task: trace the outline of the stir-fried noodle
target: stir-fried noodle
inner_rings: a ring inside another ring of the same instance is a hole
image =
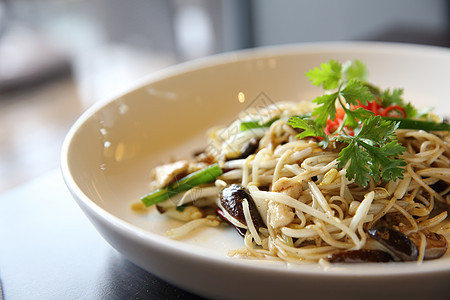
[[[247,111],[228,127],[211,129],[208,133],[209,147],[192,161],[185,162],[189,172],[217,162],[224,172],[214,182],[196,187],[158,204],[158,209],[169,216],[189,222],[168,232],[169,237],[179,238],[202,226],[217,226],[225,219],[231,224],[240,229],[244,236],[244,248],[231,250],[229,255],[262,259],[279,259],[292,262],[307,261],[319,261],[341,252],[365,254],[361,251],[382,250],[397,258],[396,252],[371,238],[369,230],[382,226],[398,231],[413,241],[417,247],[418,253],[414,260],[421,261],[426,257],[426,250],[433,246],[433,234],[437,241],[450,237],[450,224],[447,217],[447,209],[450,204],[450,132],[428,132],[420,130],[396,130],[397,141],[407,148],[401,157],[406,163],[403,179],[386,182],[382,180],[378,183],[371,179],[365,188],[346,178],[346,168],[338,168],[338,154],[343,145],[332,141],[325,150],[319,146],[316,138],[296,139],[297,131],[286,123],[289,117],[311,113],[312,107],[309,102],[295,103],[280,103],[253,114]],[[239,219],[227,212],[218,196],[222,189],[233,184],[238,184],[249,193],[252,199],[242,199],[243,219]],[[232,129],[246,120],[254,120],[255,116],[263,123],[272,119],[276,120],[268,127],[237,131]],[[254,152],[245,157],[238,157],[251,140],[256,146]],[[250,201],[254,202],[256,212],[261,218],[263,225],[253,219]],[[153,189],[159,188],[157,179],[166,174],[154,174]],[[444,254],[448,246],[445,240],[445,247],[437,257]],[[224,219],[217,217],[217,207]],[[175,208],[182,206],[184,210]]]

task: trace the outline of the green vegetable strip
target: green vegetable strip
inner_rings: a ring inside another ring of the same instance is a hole
[[[263,124],[260,124],[259,121],[254,121],[242,122],[240,125],[240,131],[244,131],[256,128],[270,127],[275,121],[279,120],[279,118],[275,118],[273,119],[272,119]]]
[[[181,192],[186,191],[196,186],[213,181],[215,179],[223,173],[222,169],[216,163],[204,169],[195,172],[188,175],[184,177],[178,181],[166,187],[157,190],[141,198],[141,200],[147,207],[158,203],[164,201],[177,194]]]
[[[417,130],[434,131],[450,131],[450,124],[444,123],[437,123],[433,122],[402,118],[382,117],[385,120],[391,121],[398,122],[400,123],[398,128],[401,129],[413,129]]]

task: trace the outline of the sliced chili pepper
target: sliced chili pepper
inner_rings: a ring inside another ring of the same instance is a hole
[[[401,113],[403,118],[406,118],[407,116],[406,112],[405,112],[404,108],[398,105],[392,105],[387,107],[386,107],[381,114],[381,116],[394,116],[396,115],[388,114],[392,111],[396,111]]]
[[[369,110],[373,112],[375,114],[373,115],[377,115],[381,114],[379,112],[379,108],[383,107],[381,106],[380,106],[376,100],[369,102],[368,107],[369,105]]]
[[[377,100],[373,100],[373,101],[367,103],[367,105],[362,105],[358,99],[358,101],[359,105],[354,106],[353,109],[362,108],[373,112],[375,116],[376,115],[380,115],[380,108],[382,108],[382,107],[378,102]]]
[[[324,132],[328,135],[330,135],[336,131],[342,124],[343,120],[339,118],[335,118],[334,121],[332,121],[329,119],[327,120],[327,124],[325,128],[324,127]]]

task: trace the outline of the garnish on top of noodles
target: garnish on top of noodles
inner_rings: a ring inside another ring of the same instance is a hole
[[[231,255],[294,261],[365,262],[408,261],[440,258],[447,252],[450,233],[450,222],[447,217],[450,200],[450,125],[426,110],[420,111],[402,99],[403,89],[383,90],[367,82],[367,70],[364,64],[357,60],[342,64],[333,60],[305,73],[313,84],[321,87],[327,92],[312,101],[315,106],[308,102],[296,103],[281,102],[239,117],[227,127],[210,129],[208,133],[209,147],[191,159],[178,161],[156,167],[152,172],[151,192],[140,199],[142,207],[156,205],[159,212],[187,223],[169,231],[168,235],[174,238],[184,236],[199,227],[216,226],[224,222],[232,224],[244,238],[245,247]]]
[[[322,86],[326,91],[336,90],[312,100],[317,104],[310,117],[291,117],[288,124],[295,128],[303,129],[297,138],[304,138],[309,136],[318,137],[323,140],[319,144],[326,148],[331,139],[349,145],[340,151],[338,167],[347,167],[346,177],[350,180],[354,179],[356,183],[362,186],[367,186],[371,176],[377,182],[381,179],[388,181],[403,177],[405,163],[399,156],[405,151],[405,147],[398,143],[395,134],[396,129],[403,123],[402,128],[407,128],[409,124],[415,124],[418,128],[413,129],[434,130],[449,130],[449,126],[438,125],[433,122],[402,122],[401,118],[412,118],[418,116],[418,111],[409,103],[405,104],[401,96],[404,90],[400,89],[388,90],[381,92],[378,88],[366,83],[368,73],[364,64],[357,60],[343,65],[333,59],[326,63],[322,63],[320,68],[316,68],[305,73],[315,86]]]
[[[378,109],[381,105],[377,103],[374,95],[364,83],[367,73],[364,65],[358,61],[344,66],[332,59],[327,63],[322,63],[320,68],[313,69],[306,74],[314,85],[321,86],[326,90],[337,90],[316,98],[313,102],[318,104],[309,118],[292,117],[288,124],[295,128],[303,129],[302,133],[298,134],[297,138],[304,138],[310,136],[322,138],[320,143],[325,149],[331,139],[348,144],[349,145],[340,151],[338,167],[347,167],[346,177],[350,180],[354,179],[357,184],[366,186],[371,175],[377,183],[380,178],[387,181],[403,178],[403,167],[407,164],[398,157],[405,151],[404,147],[398,143],[394,134],[399,125],[392,121],[383,120],[378,114]],[[402,106],[398,105],[393,109],[404,114],[405,110]],[[392,99],[396,97],[398,103],[399,91],[394,91]],[[388,107],[383,111],[390,111]]]

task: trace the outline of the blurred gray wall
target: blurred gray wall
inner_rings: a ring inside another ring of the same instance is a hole
[[[448,44],[450,36],[449,28],[450,16],[449,1],[445,0],[345,0],[283,0],[279,1],[261,0],[254,0],[252,4],[254,42],[255,46],[302,42],[349,40],[380,40],[437,44]]]
[[[0,0],[1,5],[0,24],[0,50],[8,47],[4,32],[9,30],[9,38],[16,32],[21,33],[22,44],[30,45],[27,37],[45,37],[52,41],[54,47],[62,50],[70,64],[82,98],[89,103],[147,74],[177,63],[226,51],[278,44],[326,41],[352,41],[361,40],[403,42],[436,45],[450,47],[450,0],[227,0]],[[51,61],[54,52],[44,53],[47,45],[34,45],[41,52],[18,45],[24,53],[13,57],[27,56],[34,66],[40,61]],[[31,65],[24,61],[23,66]]]
[[[56,34],[60,38],[64,36],[61,42],[78,47],[84,44],[82,40],[102,39],[107,42],[131,44],[154,51],[172,52],[182,60],[230,50],[277,44],[323,41],[352,40],[382,40],[432,44],[450,46],[450,0],[260,0],[3,0],[14,17]]]

